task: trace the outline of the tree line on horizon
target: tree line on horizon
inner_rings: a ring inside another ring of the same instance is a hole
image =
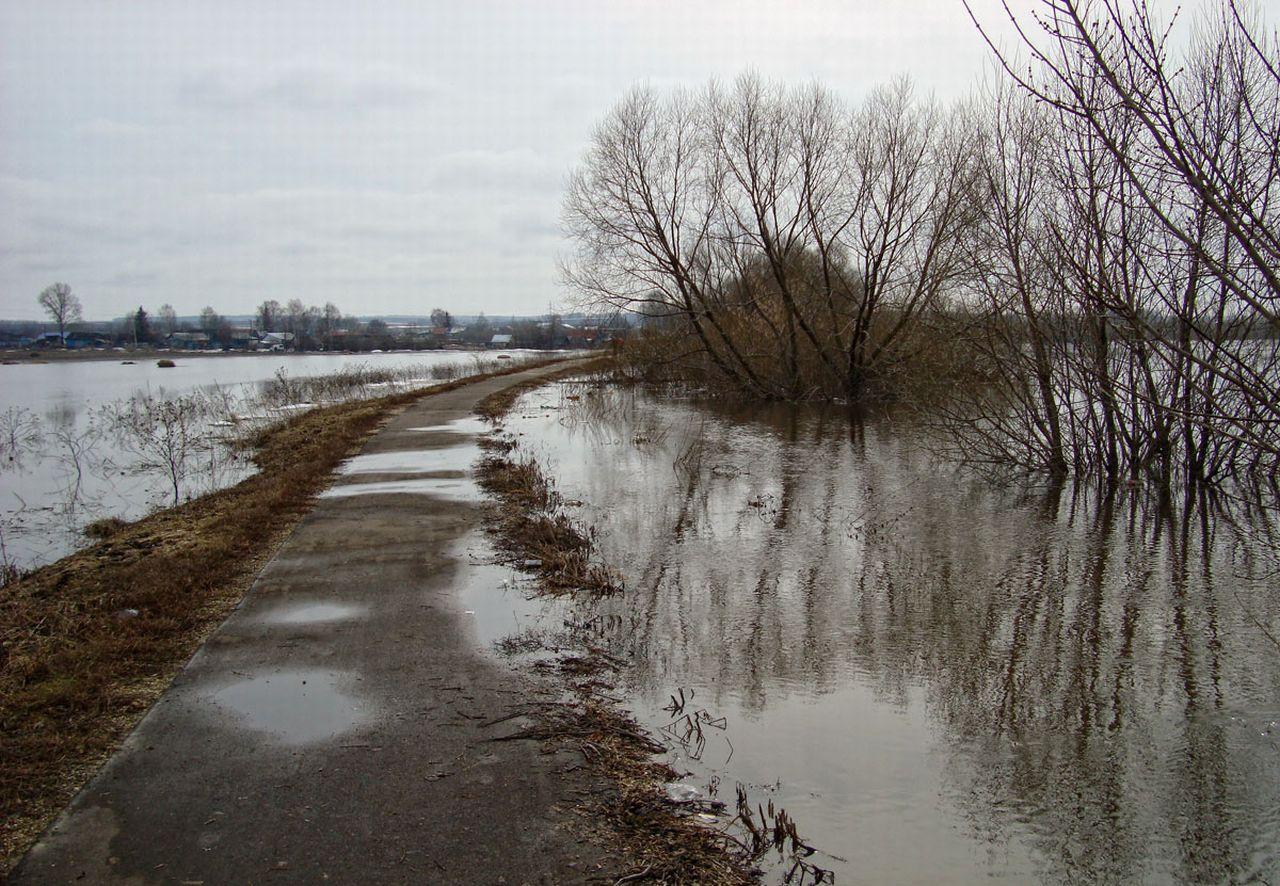
[[[185,346],[190,346],[189,334],[200,333],[211,349],[236,349],[245,347],[270,334],[282,334],[280,347],[298,351],[343,350],[431,349],[446,346],[487,347],[495,335],[509,335],[511,347],[539,349],[585,345],[567,341],[564,331],[571,328],[553,311],[544,320],[515,317],[495,322],[482,312],[459,327],[450,311],[437,307],[430,312],[428,329],[396,327],[381,318],[363,318],[343,314],[333,302],[311,307],[297,298],[283,303],[272,298],[259,303],[246,326],[208,306],[193,318],[180,318],[170,304],[165,304],[153,315],[143,307],[113,322],[112,343],[129,345],[170,344],[176,332]],[[83,319],[83,305],[67,283],[54,283],[36,298],[64,346],[71,338],[71,329]],[[611,336],[621,335],[627,324],[616,319],[595,322]]]
[[[851,104],[817,83],[794,88],[749,74],[695,91],[634,87],[599,124],[569,186],[563,215],[575,249],[562,272],[586,304],[645,313],[652,321],[628,352],[643,374],[689,379],[758,399],[906,402],[948,433],[954,453],[969,462],[1123,482],[1214,484],[1243,471],[1275,479],[1280,453],[1280,55],[1259,14],[1231,0],[1205,7],[1184,46],[1139,0],[1038,0],[1030,17],[1008,12],[1023,42],[1017,57],[991,46],[1003,73],[975,95],[950,105],[919,97],[902,78]]]

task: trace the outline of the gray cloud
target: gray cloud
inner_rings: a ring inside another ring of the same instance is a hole
[[[262,70],[252,65],[237,68],[209,69],[184,77],[176,90],[176,102],[183,109],[278,111],[318,114],[366,112],[409,108],[429,100],[437,93],[436,87],[422,79],[391,71],[348,70],[316,67],[290,67],[278,70]]]

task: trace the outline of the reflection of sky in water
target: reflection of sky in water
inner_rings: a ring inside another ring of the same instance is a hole
[[[365,608],[354,605],[321,601],[307,603],[293,604],[272,608],[258,618],[265,623],[283,625],[308,625],[350,620],[364,614]]]
[[[394,474],[468,471],[480,452],[475,445],[458,445],[420,450],[402,450],[364,454],[347,459],[337,470],[338,475],[351,476],[366,474]]]
[[[233,722],[251,730],[268,733],[287,745],[305,745],[346,733],[361,725],[368,717],[367,705],[345,689],[356,682],[352,674],[314,669],[296,669],[279,671],[241,679],[212,693],[209,699],[215,707],[231,714]]]
[[[430,478],[421,479],[348,483],[336,483],[321,493],[319,497],[329,499],[382,495],[423,495],[450,502],[475,502],[481,498],[479,487],[470,479]]]
[[[600,531],[603,558],[624,571],[629,593],[595,608],[614,619],[602,639],[637,662],[625,678],[638,716],[655,730],[670,722],[661,709],[679,688],[696,693],[690,708],[729,718],[725,732],[706,727],[699,760],[678,752],[676,766],[721,779],[730,802],[735,781],[756,785],[755,798],[780,803],[797,819],[803,836],[846,862],[819,856],[818,861],[857,881],[966,881],[983,878],[1113,881],[1214,880],[1280,873],[1280,747],[1273,721],[1280,720],[1280,653],[1256,627],[1279,621],[1273,522],[1236,530],[1220,519],[1203,534],[1196,524],[1161,518],[1125,498],[1106,505],[1064,492],[1002,490],[934,464],[914,447],[909,427],[884,421],[853,427],[840,415],[778,408],[737,416],[617,392],[559,388],[527,398],[507,423],[525,450],[546,459],[564,497],[585,502],[578,514]]]
[[[0,460],[0,520],[5,556],[22,566],[50,562],[86,544],[81,527],[101,517],[115,516],[131,520],[171,503],[172,490],[159,470],[136,471],[136,458],[116,445],[109,436],[88,433],[92,417],[100,407],[142,393],[178,395],[219,385],[236,395],[247,386],[250,391],[283,369],[292,378],[323,375],[347,368],[401,369],[422,367],[425,380],[431,367],[453,363],[471,371],[471,355],[441,351],[406,353],[341,355],[329,354],[289,355],[271,354],[223,357],[171,355],[178,365],[170,369],[159,369],[152,358],[126,365],[120,360],[67,361],[0,366],[0,419],[21,410],[39,420],[43,436],[38,445],[29,446],[14,460]],[[183,499],[238,482],[254,470],[247,458],[216,449],[197,458],[188,470],[181,490]],[[456,481],[438,487],[439,494],[457,497],[477,495],[474,486]],[[473,422],[463,426],[450,426],[449,431],[471,432]],[[429,491],[416,484],[400,490],[415,493]]]

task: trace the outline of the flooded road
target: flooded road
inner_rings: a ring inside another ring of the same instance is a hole
[[[968,882],[980,879],[1128,882],[1203,881],[1273,882],[1280,874],[1280,606],[1274,513],[1200,521],[1158,515],[1131,495],[1105,500],[1061,490],[1006,488],[931,461],[905,425],[886,420],[852,423],[842,414],[779,408],[734,414],[710,405],[615,389],[561,385],[527,395],[505,424],[556,479],[571,513],[597,529],[601,558],[624,575],[627,594],[595,604],[523,604],[517,592],[489,605],[476,620],[484,641],[573,619],[612,652],[634,661],[619,687],[637,718],[666,741],[687,783],[732,804],[739,783],[754,801],[784,807],[839,882]]]

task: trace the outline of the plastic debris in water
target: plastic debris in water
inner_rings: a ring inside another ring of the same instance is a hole
[[[701,793],[700,789],[695,786],[677,782],[668,783],[664,786],[668,799],[676,803],[687,803],[695,801],[700,797]]]

